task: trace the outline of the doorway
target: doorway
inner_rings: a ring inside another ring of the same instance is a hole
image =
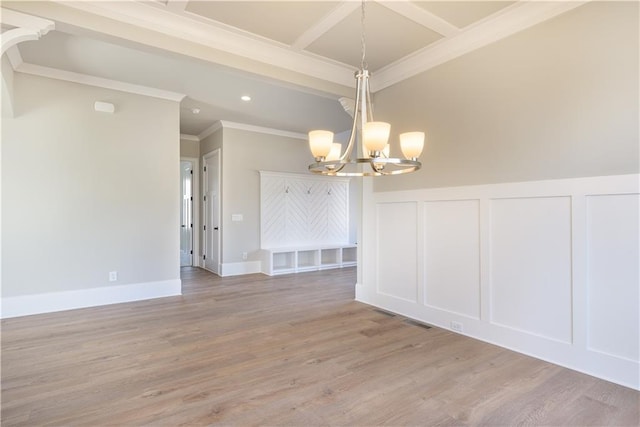
[[[220,149],[217,149],[203,156],[203,173],[204,193],[203,197],[204,207],[204,224],[203,222],[204,245],[203,260],[204,268],[216,274],[220,274],[219,268],[220,262],[220,159]]]
[[[179,202],[180,218],[179,230],[180,238],[180,266],[199,266],[199,260],[198,256],[200,245],[200,240],[199,235],[196,231],[199,226],[199,199],[197,196],[199,193],[199,158],[180,157],[180,198]]]
[[[182,160],[180,164],[181,194],[180,223],[180,266],[191,266],[193,262],[193,209],[193,162]]]

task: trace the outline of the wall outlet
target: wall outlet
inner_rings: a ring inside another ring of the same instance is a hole
[[[117,271],[113,271],[109,272],[109,281],[112,282],[117,281]]]
[[[451,321],[450,324],[450,326],[453,331],[462,332],[463,332],[463,325],[461,322]]]
[[[242,258],[243,260],[247,260],[248,255],[247,252],[243,252],[242,254]]]

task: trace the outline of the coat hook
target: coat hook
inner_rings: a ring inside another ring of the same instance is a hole
[[[289,193],[289,186],[287,186],[285,192],[285,193]]]
[[[331,195],[331,189],[329,189],[327,193],[329,195]]]
[[[308,187],[307,194],[311,194],[311,189],[309,188]]]

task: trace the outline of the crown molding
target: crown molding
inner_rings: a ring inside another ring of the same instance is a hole
[[[371,77],[371,92],[378,91],[477,49],[514,34],[580,6],[591,0],[582,1],[542,2],[533,1],[517,2],[490,16],[460,31],[457,35],[438,41],[427,47],[378,70],[375,75]]]
[[[195,142],[200,142],[200,138],[199,137],[194,135],[184,134],[181,133],[180,135],[180,139],[183,140]]]
[[[17,72],[71,82],[108,89],[152,97],[162,99],[179,102],[187,95],[174,92],[108,79],[42,66],[23,62],[14,70]]]
[[[222,122],[220,121],[216,121],[215,123],[203,131],[198,135],[197,134],[197,138],[201,141],[203,140],[222,128]]]
[[[304,140],[308,139],[306,134],[271,128],[223,120],[225,121],[218,121],[198,135],[197,138],[201,141],[203,140],[217,131],[224,128],[248,131],[253,132],[272,135]]]
[[[307,135],[302,133],[288,131],[253,125],[228,121],[220,121],[223,128],[235,129],[272,135],[305,140],[307,139]]]

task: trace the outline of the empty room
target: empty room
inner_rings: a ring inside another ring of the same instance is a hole
[[[640,419],[640,4],[636,1],[204,1],[200,0],[2,1],[2,106],[0,154],[1,426],[212,425],[483,426],[638,426]]]

